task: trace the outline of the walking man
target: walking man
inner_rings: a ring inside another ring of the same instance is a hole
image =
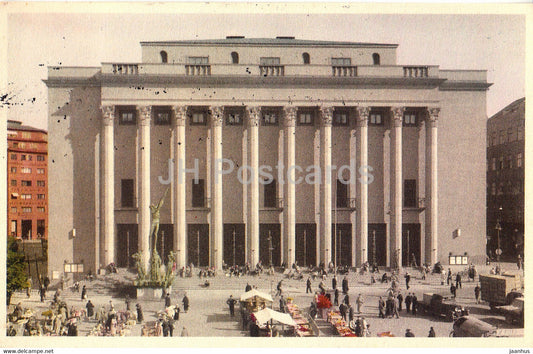
[[[359,294],[356,300],[357,310],[357,311],[360,315],[362,307],[364,300],[362,296],[362,294]]]
[[[228,307],[229,305],[230,315],[232,317],[234,317],[235,306],[236,300],[230,295],[229,299],[227,301]]]
[[[480,295],[481,289],[478,283],[474,289],[475,297],[477,305],[478,304],[480,303]]]
[[[412,299],[412,312],[413,316],[416,316],[417,308],[418,304],[418,300],[415,294],[413,292]]]
[[[412,300],[411,292],[410,294],[409,292],[405,299],[406,310],[408,314],[409,313],[410,313],[411,306]]]
[[[282,281],[284,280],[280,280],[278,284],[277,285],[277,291],[276,296],[281,296],[282,292]]]
[[[401,312],[402,310],[403,295],[399,292],[397,296],[398,302],[398,311]]]
[[[456,289],[457,289],[455,285],[452,283],[450,287],[450,291],[454,299],[456,298]]]
[[[189,300],[186,294],[185,294],[182,301],[184,309],[184,312],[187,313],[189,308]]]
[[[349,290],[347,277],[345,276],[343,279],[342,284],[342,288],[343,294],[347,294]]]
[[[407,291],[409,289],[409,285],[410,279],[411,277],[409,273],[406,273],[405,277],[406,287]]]
[[[339,305],[339,291],[336,287],[334,293],[334,305],[337,306]]]
[[[167,308],[171,306],[171,301],[170,294],[171,293],[167,292],[165,298],[165,307]]]
[[[452,273],[450,267],[448,270],[447,281],[447,285],[451,285],[450,284],[452,281]]]
[[[396,318],[399,318],[398,305],[397,299],[393,299],[392,301],[393,301],[392,305],[393,305],[392,313],[392,317],[396,316]]]
[[[385,302],[380,295],[378,303],[379,317],[380,318],[385,318],[384,307],[385,309]]]
[[[337,289],[337,279],[336,274],[335,274],[332,279],[332,289],[335,289],[333,290]]]
[[[306,285],[306,294],[308,293],[312,293],[311,285],[311,281],[310,277],[308,277]]]
[[[461,277],[462,276],[458,273],[457,272],[456,279],[456,288],[462,288]]]

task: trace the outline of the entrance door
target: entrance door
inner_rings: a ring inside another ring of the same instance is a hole
[[[408,224],[402,224],[402,266],[421,266],[420,259],[421,242],[420,233],[420,224],[416,223]]]
[[[117,233],[116,256],[116,267],[135,267],[135,261],[131,256],[137,252],[138,252],[138,224],[117,224]]]
[[[336,265],[347,266],[352,266],[352,224],[336,224],[332,224],[332,232],[331,245],[333,252],[333,260]]]
[[[281,231],[281,224],[260,224],[260,245],[259,258],[264,266],[268,266],[271,264],[275,266],[281,265]]]
[[[379,266],[385,266],[386,264],[386,223],[378,223],[374,224],[370,223],[372,224],[368,224],[368,261],[371,265],[375,262]]]
[[[157,242],[157,249],[158,253],[161,258],[163,264],[166,264],[168,260],[168,256],[173,249],[173,224],[160,224],[159,227]]]
[[[298,265],[303,266],[316,266],[316,224],[311,223],[309,224],[296,224],[296,235],[295,246],[296,260]]]
[[[209,266],[209,224],[188,224],[187,228],[188,238],[187,250],[188,262],[189,264],[192,263],[196,266]]]
[[[228,266],[239,265],[245,265],[245,224],[224,224],[224,261]]]
[[[21,238],[25,240],[30,240],[32,237],[32,220],[22,220],[21,223]]]

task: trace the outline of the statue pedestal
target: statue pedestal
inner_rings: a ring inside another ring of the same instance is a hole
[[[172,287],[170,287],[166,289],[162,287],[136,287],[136,293],[137,299],[146,300],[159,300],[163,298],[166,294],[166,292],[167,292],[171,293]]]

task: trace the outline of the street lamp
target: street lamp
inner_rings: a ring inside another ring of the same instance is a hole
[[[372,233],[372,265],[375,265],[376,263],[376,230],[373,230]]]
[[[234,226],[232,235],[233,237],[233,265],[234,267],[236,263],[235,260],[235,237],[236,235],[235,228]]]
[[[503,209],[501,205],[499,208],[499,212],[498,219],[496,224],[495,229],[497,232],[497,248],[495,252],[497,256],[497,262],[501,261],[500,260],[500,256],[502,253],[502,251],[500,245],[500,232],[502,231],[501,222],[502,211]]]
[[[269,230],[268,238],[269,244],[269,259],[270,267],[272,267],[272,253],[273,249],[272,242],[271,231]]]

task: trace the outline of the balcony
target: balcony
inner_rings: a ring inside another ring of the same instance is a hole
[[[138,75],[139,73],[139,65],[137,64],[112,64],[112,70],[113,74],[134,75]]]
[[[189,65],[185,65],[185,74],[188,76],[210,76],[211,74],[211,66],[206,64],[197,64],[193,65],[191,64],[187,64]]]
[[[284,76],[285,69],[284,66],[280,65],[260,65],[259,67],[261,76]]]
[[[357,76],[357,67],[355,66],[332,66],[332,76],[339,77],[353,77]]]
[[[423,77],[428,77],[429,70],[428,66],[405,66],[404,68],[403,66],[403,71],[404,77],[416,78]]]

